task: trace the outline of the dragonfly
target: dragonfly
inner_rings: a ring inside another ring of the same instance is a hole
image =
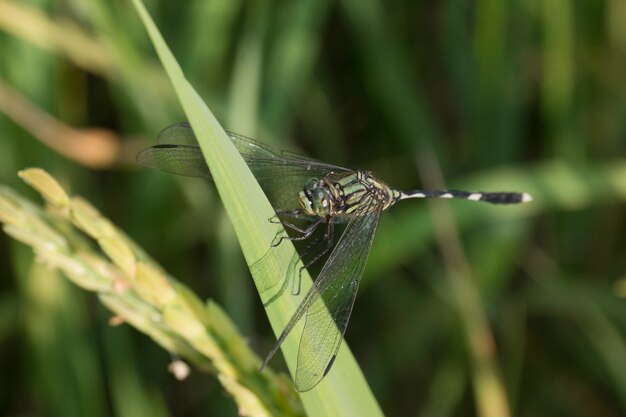
[[[319,161],[291,152],[280,150],[250,138],[231,132],[227,132],[230,139],[240,153],[273,206],[283,225],[296,235],[284,238],[291,240],[308,240],[322,224],[326,229],[322,238],[314,241],[307,248],[323,246],[313,260],[306,263],[306,268],[326,254],[328,256],[317,277],[265,359],[261,368],[265,367],[297,324],[304,319],[304,326],[299,343],[295,379],[295,389],[303,393],[313,388],[328,374],[336,357],[349,321],[360,282],[382,212],[388,209],[401,200],[434,198],[479,201],[495,204],[508,204],[525,203],[533,200],[528,193],[508,192],[472,192],[456,190],[425,190],[401,191],[391,188],[370,171],[351,169]],[[179,175],[212,178],[191,126],[186,121],[167,127],[158,135],[158,144],[143,150],[137,156],[138,162],[146,166]],[[344,232],[334,245],[334,223],[346,223]],[[307,227],[301,227],[293,223],[290,218],[310,220]]]

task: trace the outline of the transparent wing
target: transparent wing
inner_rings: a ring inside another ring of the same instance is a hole
[[[311,298],[305,319],[305,325],[300,341],[295,385],[298,391],[308,391],[320,382],[323,377],[329,372],[341,343],[350,317],[358,288],[379,220],[382,206],[370,213],[355,218],[349,224],[337,247],[332,253],[317,279],[313,288],[315,292]]]
[[[313,286],[306,295],[266,359],[265,364],[269,361],[298,321],[305,315],[305,323],[299,346],[295,384],[297,390],[301,392],[308,391],[318,384],[331,368],[347,327],[358,288],[379,220],[383,205],[377,202],[371,201],[363,205],[362,212],[351,218],[344,233],[326,262]]]
[[[340,177],[352,171],[342,167],[324,163],[288,152],[282,151],[247,137],[231,132],[227,132],[234,145],[241,154],[275,208],[288,211],[298,209],[297,195],[302,189],[307,180],[311,178],[321,178],[330,173]],[[158,138],[158,144],[140,152],[137,157],[138,162],[146,166],[179,175],[212,178],[192,130],[188,123],[181,123],[170,126],[161,132]]]
[[[169,144],[162,144],[143,149],[137,156],[137,160],[140,164],[169,173],[186,176],[212,178],[206,163],[198,146]]]

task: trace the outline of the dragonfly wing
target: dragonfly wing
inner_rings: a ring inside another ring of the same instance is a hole
[[[198,146],[198,144],[190,124],[187,122],[180,122],[167,127],[160,132],[157,138],[157,144],[176,145],[189,145]]]
[[[207,165],[200,150],[197,146],[191,145],[160,144],[142,150],[137,156],[137,160],[140,164],[169,173],[186,176],[212,178]]]
[[[311,291],[315,291],[306,313],[304,327],[299,346],[295,385],[298,391],[308,391],[320,382],[332,366],[346,330],[356,296],[357,291],[380,217],[382,206],[377,204],[370,213],[353,218],[348,224],[346,230],[319,275]]]
[[[285,164],[302,166],[302,168],[317,172],[328,172],[332,171],[337,172],[345,172],[350,170],[343,167],[318,161],[314,159],[291,152],[279,149],[231,131],[225,131],[237,149],[248,160],[245,162],[254,161],[272,163],[276,163],[280,161]],[[161,131],[157,140],[159,145],[187,145],[199,147],[197,140],[189,122],[182,122],[170,126]]]
[[[188,122],[180,122],[167,127],[160,132],[157,139],[158,146],[163,145],[178,145],[194,147],[198,150],[196,151],[201,154],[201,150],[191,126]],[[262,158],[280,158],[282,151],[279,150],[250,138],[231,132],[227,132],[229,137],[239,152],[243,155],[247,155],[251,157]]]
[[[283,152],[270,146],[238,134],[228,132],[229,137],[248,165],[264,191],[276,209],[287,211],[292,211],[300,208],[297,197],[298,193],[304,188],[304,184],[311,178],[322,178],[331,172],[344,176],[348,169]],[[170,126],[162,131],[158,138],[159,144],[146,149],[140,152],[137,157],[138,162],[146,166],[179,175],[212,178],[194,134],[189,124],[185,122]]]
[[[371,202],[364,208],[365,214],[352,217],[343,234],[320,273],[313,286],[306,295],[265,360],[266,365],[296,324],[304,315],[305,323],[299,345],[295,383],[296,389],[301,392],[308,391],[318,384],[331,368],[347,327],[358,288],[382,210],[382,204]]]

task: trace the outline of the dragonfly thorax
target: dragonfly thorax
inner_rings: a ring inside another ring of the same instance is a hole
[[[358,171],[350,174],[341,176],[331,173],[321,179],[313,178],[306,182],[303,190],[298,193],[298,201],[306,215],[317,217],[332,216],[362,216],[377,210],[385,210],[396,202],[400,194],[383,183],[370,173],[366,171]]]

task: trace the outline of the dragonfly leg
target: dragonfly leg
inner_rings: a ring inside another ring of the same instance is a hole
[[[294,270],[298,260],[304,260],[304,259],[312,249],[316,248],[320,243],[324,241],[324,236],[320,236],[316,238],[305,247],[298,256],[295,257],[289,267],[290,272]],[[298,272],[297,277],[294,273],[292,280],[292,295],[297,295],[300,293],[301,283],[301,277],[303,268],[301,267]],[[309,264],[307,261],[307,265]],[[291,273],[288,274],[291,275]]]
[[[269,219],[269,222],[275,224],[281,224],[285,223],[281,220],[280,220],[278,216],[282,216],[294,218],[300,218],[303,214],[302,210],[301,209],[289,210],[282,210],[278,209],[274,211],[276,214]]]
[[[308,229],[310,226],[310,225],[305,228],[302,228],[297,226],[292,223],[285,221],[283,221],[277,222],[285,227],[300,233],[302,234],[306,234]]]
[[[304,240],[310,237],[311,235],[316,229],[325,219],[325,217],[319,217],[316,221],[312,223],[306,228],[302,229],[288,222],[280,221],[283,225],[302,234],[301,236],[292,237],[288,236],[281,236],[277,242],[272,244],[273,247],[277,247],[284,240],[297,241]]]
[[[274,223],[280,223],[280,220],[278,219],[275,221],[271,220],[278,216],[295,217],[299,217],[303,215],[303,213],[302,209],[288,210],[283,210],[277,209],[279,210],[275,210],[276,214],[277,215],[273,217],[269,220]]]
[[[302,275],[303,271],[315,263],[327,253],[332,248],[334,241],[334,222],[330,216],[327,220],[327,229],[326,233],[309,244],[302,252],[300,256],[300,259],[304,260],[311,250],[318,246],[322,242],[326,242],[326,247],[312,259],[308,261],[301,267],[300,267],[296,278],[294,275],[292,286],[292,295],[298,295],[300,291]]]

